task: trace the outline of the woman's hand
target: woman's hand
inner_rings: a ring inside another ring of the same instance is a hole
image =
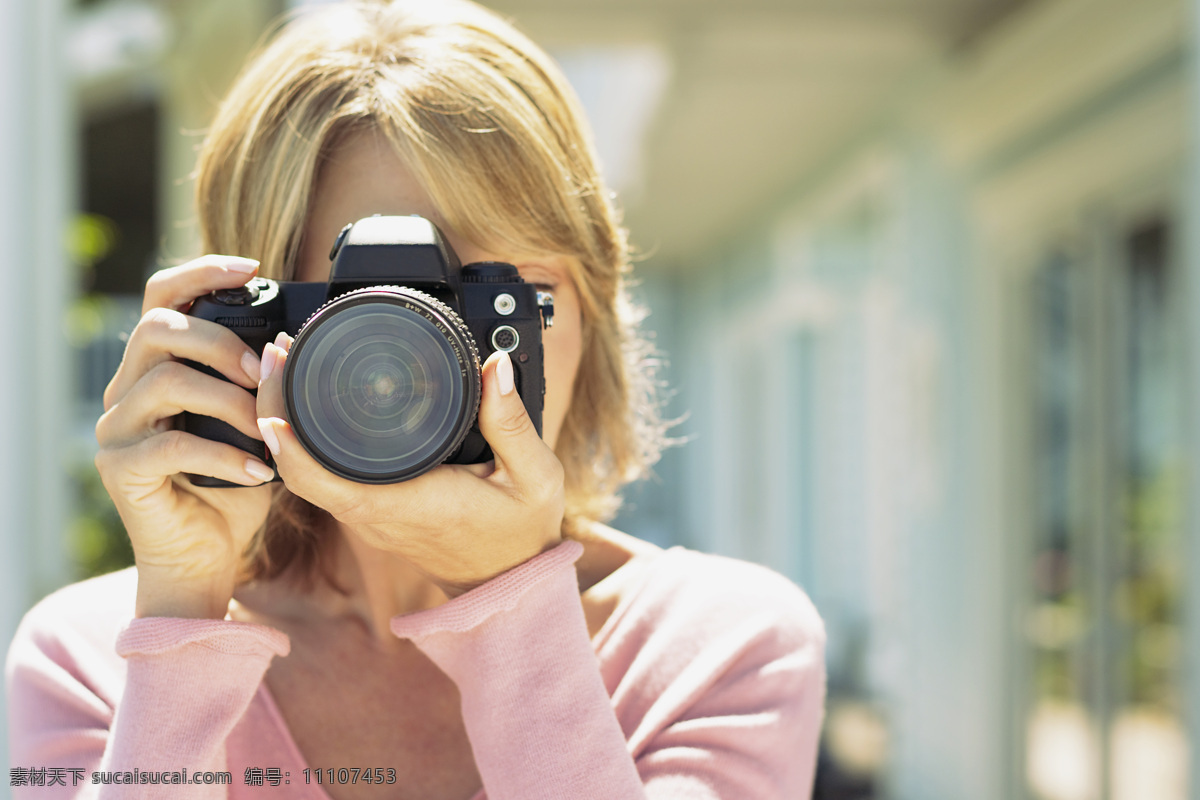
[[[147,283],[141,318],[129,339],[121,365],[104,393],[104,412],[95,429],[100,447],[95,464],[130,536],[138,571],[137,614],[143,616],[225,617],[242,554],[269,509],[271,468],[242,450],[174,429],[173,418],[184,410],[221,419],[246,434],[260,439],[254,398],[250,393],[260,378],[260,360],[237,335],[222,326],[185,315],[194,298],[213,290],[244,285],[256,272],[257,261],[213,254],[155,274]],[[196,488],[180,472],[208,475],[252,488]],[[229,383],[184,365],[181,358],[205,364],[229,378]]]
[[[304,450],[284,417],[281,375],[291,341],[282,333],[274,345],[267,345],[263,355],[263,379],[258,394],[259,427],[288,489],[329,513],[348,530],[373,547],[402,555],[452,598],[529,559],[561,542],[564,496],[562,464],[537,433],[514,386],[513,369],[507,353],[494,353],[482,367],[483,389],[479,413],[480,430],[494,452],[494,463],[469,465],[444,464],[407,482],[384,485],[369,485],[346,480],[324,469]]]

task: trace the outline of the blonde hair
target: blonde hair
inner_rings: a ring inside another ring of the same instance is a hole
[[[290,280],[300,253],[309,204],[322,160],[350,134],[368,129],[382,134],[412,170],[450,226],[477,245],[493,252],[569,256],[582,313],[583,357],[576,376],[572,400],[555,447],[565,470],[566,510],[563,533],[579,536],[589,520],[607,520],[618,510],[620,487],[641,475],[657,459],[663,440],[649,347],[636,329],[640,318],[626,293],[630,259],[626,236],[601,176],[581,108],[556,64],[525,36],[490,12],[465,0],[401,1],[337,4],[312,11],[284,26],[248,65],[222,104],[201,148],[196,173],[198,219],[205,250],[259,258],[264,276]],[[251,576],[274,576],[293,563],[311,573],[319,558],[321,512],[280,489],[265,528],[249,553]]]

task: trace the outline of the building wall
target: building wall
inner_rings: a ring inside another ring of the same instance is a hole
[[[62,583],[65,577],[61,539],[51,533],[62,530],[68,520],[61,501],[68,487],[62,464],[71,387],[66,344],[60,335],[60,322],[68,294],[59,288],[70,283],[71,273],[62,248],[61,229],[71,203],[71,156],[66,129],[71,118],[66,80],[55,50],[56,37],[62,28],[66,8],[57,0],[35,4],[8,4],[0,9],[0,107],[5,110],[0,122],[0,234],[8,251],[0,270],[7,296],[0,309],[0,349],[5,375],[0,384],[0,500],[3,510],[0,536],[0,636],[9,641],[30,599]],[[0,735],[0,765],[7,765],[7,730]]]
[[[692,436],[676,483],[661,488],[682,498],[673,539],[771,565],[805,585],[828,623],[831,703],[826,737],[848,767],[878,770],[883,795],[900,798],[1131,797],[1129,786],[1156,787],[1154,797],[1183,797],[1180,704],[1139,744],[1119,747],[1130,721],[1119,676],[1096,673],[1102,657],[1120,658],[1125,635],[1142,635],[1106,603],[1124,568],[1120,510],[1103,495],[1118,484],[1120,436],[1107,446],[1102,422],[1122,420],[1118,368],[1095,370],[1124,351],[1103,329],[1078,334],[1091,354],[1080,368],[1099,389],[1067,412],[1086,435],[1071,455],[1085,516],[1070,553],[1110,572],[1078,590],[1096,602],[1074,656],[1082,723],[1063,722],[1056,740],[1033,722],[1037,659],[1026,629],[1041,607],[1027,578],[1037,544],[1043,490],[1030,477],[1047,466],[1037,427],[1039,379],[1032,375],[1039,275],[1054,252],[1074,250],[1089,292],[1126,292],[1106,277],[1124,264],[1132,234],[1150,221],[1181,222],[1182,171],[1187,164],[1188,6],[1175,1],[1066,0],[1032,4],[918,80],[878,127],[846,138],[864,143],[830,155],[819,175],[797,176],[794,197],[765,214],[761,224],[673,283],[678,325],[670,335],[689,418],[681,428]],[[1045,767],[1047,754],[1077,745],[1087,751],[1066,767]],[[1159,756],[1136,764],[1118,757],[1148,743]],[[1182,553],[1184,528],[1167,526],[1168,547]],[[1181,405],[1182,382],[1167,383],[1167,407]],[[1169,612],[1177,635],[1181,605]]]

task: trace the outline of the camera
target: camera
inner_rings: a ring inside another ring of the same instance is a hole
[[[512,359],[516,388],[537,431],[541,434],[544,390],[542,331],[553,322],[553,298],[522,280],[515,266],[491,261],[462,265],[435,225],[420,216],[372,216],[344,227],[329,253],[332,264],[329,282],[283,282],[257,277],[241,288],[217,290],[196,300],[188,313],[231,329],[257,353],[282,330],[294,338],[282,377],[287,419],[306,451],[328,471],[361,483],[395,483],[411,479],[443,463],[469,464],[489,461],[493,456],[476,423],[482,389],[480,364],[494,351],[507,351]],[[264,444],[214,418],[185,411],[180,428],[203,438],[231,444],[261,458]],[[199,486],[235,486],[210,476],[188,475]],[[224,377],[205,365],[187,362],[207,374]]]

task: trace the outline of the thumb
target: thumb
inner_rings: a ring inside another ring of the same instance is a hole
[[[478,418],[480,430],[495,455],[497,468],[526,472],[546,457],[553,455],[538,434],[515,387],[514,369],[508,353],[498,350],[488,358],[482,369],[483,391]]]

